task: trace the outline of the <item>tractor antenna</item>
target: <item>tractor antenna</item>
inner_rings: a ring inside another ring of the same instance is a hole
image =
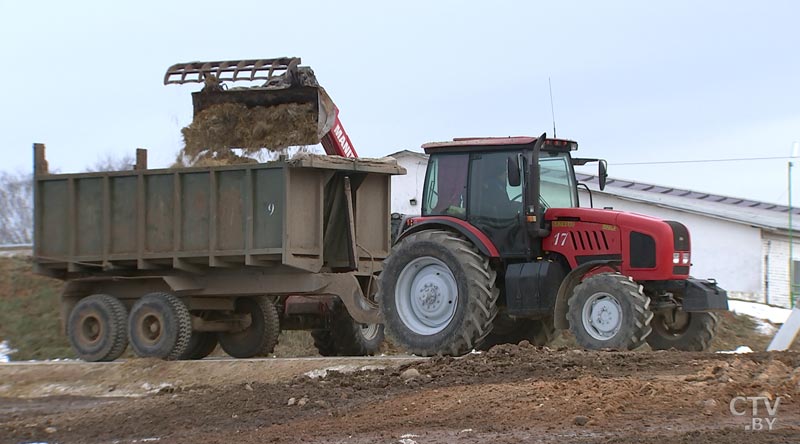
[[[551,79],[552,78],[548,77],[549,91],[550,95],[551,107],[551,112],[553,123],[553,137],[556,138],[556,124],[554,112],[554,105]]]

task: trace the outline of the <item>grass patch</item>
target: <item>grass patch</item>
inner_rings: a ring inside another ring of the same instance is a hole
[[[31,258],[0,258],[0,340],[7,340],[12,348],[18,350],[10,356],[12,360],[50,359],[57,358],[74,358],[75,356],[61,330],[59,313],[62,282],[34,274]]]

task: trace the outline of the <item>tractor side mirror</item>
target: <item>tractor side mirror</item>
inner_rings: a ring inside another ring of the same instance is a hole
[[[600,190],[604,190],[606,183],[608,174],[607,173],[607,164],[606,160],[601,159],[598,163],[598,174],[599,186]]]
[[[507,158],[507,170],[508,184],[513,187],[520,186],[521,182],[521,173],[519,165],[518,156],[514,155]]]

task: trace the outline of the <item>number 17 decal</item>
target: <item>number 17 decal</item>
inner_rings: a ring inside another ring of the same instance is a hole
[[[559,232],[554,234],[554,246],[565,246],[567,240],[569,236],[569,232]]]

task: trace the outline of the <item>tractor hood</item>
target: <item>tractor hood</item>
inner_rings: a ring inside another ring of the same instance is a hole
[[[617,260],[621,262],[621,272],[641,281],[654,280],[684,279],[689,275],[691,258],[690,238],[688,230],[683,224],[673,221],[667,221],[649,216],[621,211],[580,208],[555,208],[546,210],[545,219],[552,229],[549,236],[543,240],[544,250],[560,253],[566,257],[572,267],[594,260]]]

